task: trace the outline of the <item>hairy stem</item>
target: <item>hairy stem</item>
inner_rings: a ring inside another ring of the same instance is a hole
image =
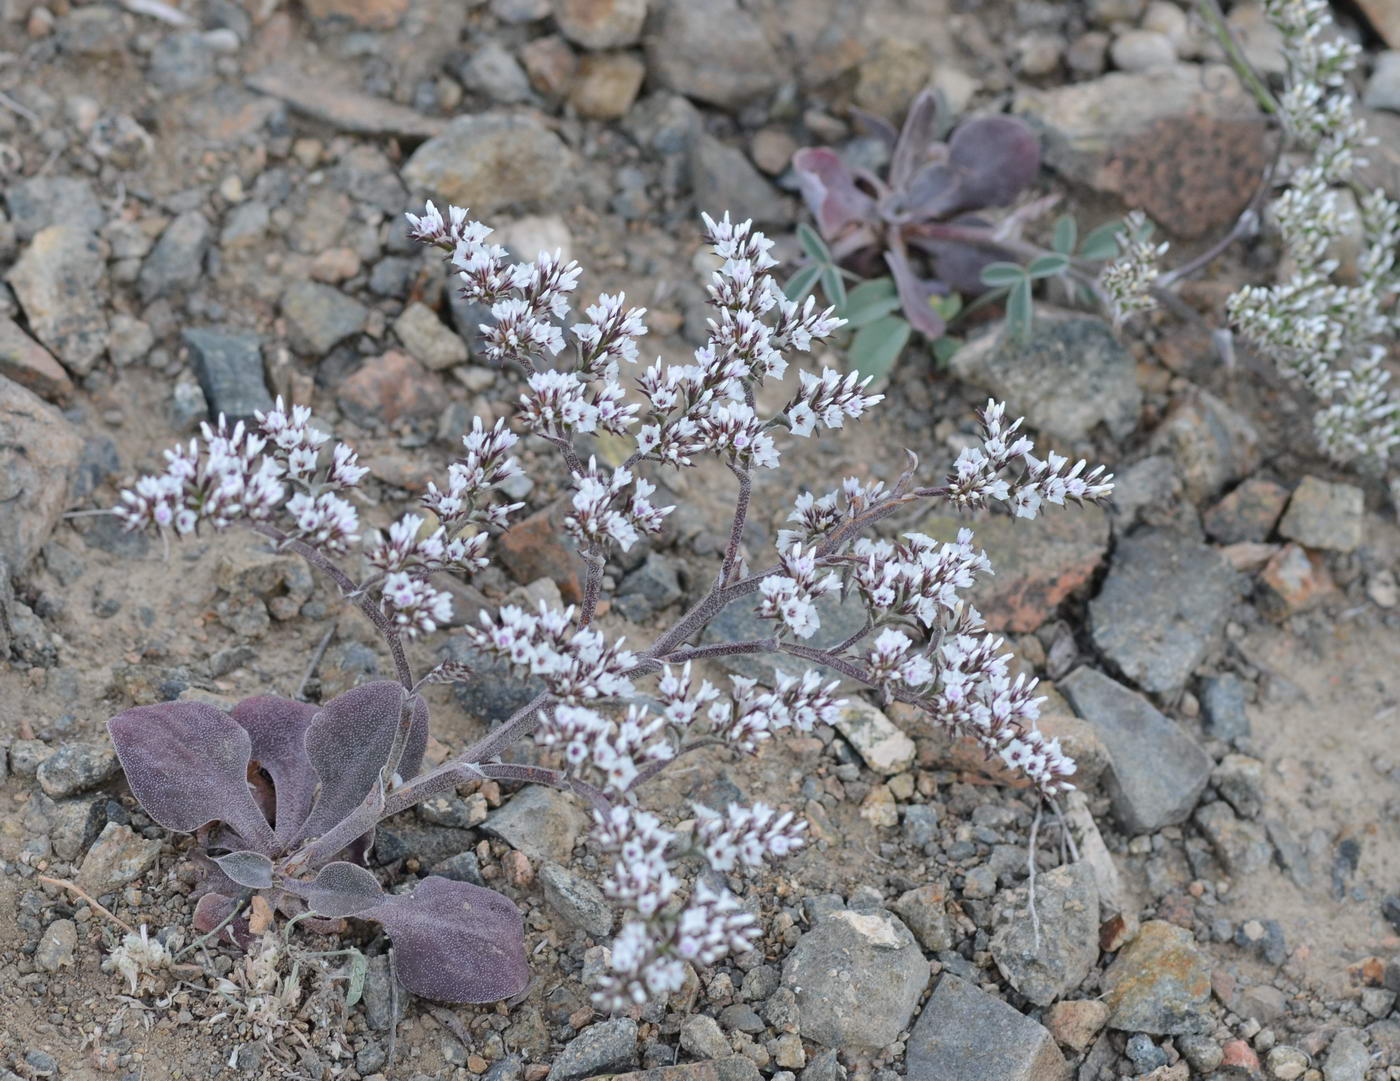
[[[748,469],[741,469],[730,462],[729,467],[739,480],[739,490],[730,532],[721,568],[715,583],[716,588],[723,588],[730,584],[741,549],[742,534],[745,526],[752,490],[752,478]]]

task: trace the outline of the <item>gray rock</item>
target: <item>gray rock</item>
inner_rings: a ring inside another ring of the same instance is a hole
[[[1170,695],[1178,691],[1220,638],[1232,604],[1241,596],[1241,578],[1216,549],[1167,530],[1148,530],[1136,534],[1119,543],[1108,575],[1098,596],[1090,604],[1091,633],[1096,646],[1126,677],[1151,694]]]
[[[77,875],[79,884],[95,896],[110,892],[137,879],[153,866],[161,850],[161,841],[142,838],[129,827],[108,822],[84,858]]]
[[[148,302],[172,292],[187,289],[202,278],[203,261],[211,240],[212,230],[205,216],[197,210],[190,210],[178,215],[166,228],[143,264],[139,280],[140,293],[143,301]]]
[[[322,357],[338,344],[363,330],[369,313],[363,305],[330,286],[308,281],[297,281],[287,288],[281,297],[281,310],[287,322],[289,340],[295,350],[312,357]]]
[[[732,1049],[718,1023],[713,1018],[703,1014],[695,1014],[688,1018],[681,1027],[679,1037],[681,1048],[689,1054],[701,1059],[714,1059],[726,1057],[732,1054]]]
[[[1021,345],[997,329],[980,335],[961,347],[950,362],[955,373],[1001,400],[1005,400],[1012,416],[1025,415],[1028,424],[1056,441],[1082,441],[1100,423],[1115,437],[1123,440],[1136,428],[1142,400],[1133,358],[1104,321],[1092,317],[1037,314],[1029,341]]]
[[[604,1073],[621,1072],[637,1065],[638,1024],[629,1018],[615,1018],[589,1026],[560,1051],[549,1070],[546,1081],[574,1081]]]
[[[1259,870],[1268,865],[1272,850],[1262,826],[1240,819],[1230,805],[1222,801],[1214,801],[1198,808],[1195,813],[1195,822],[1211,845],[1225,870],[1232,876],[1245,875]]]
[[[838,1061],[838,1051],[834,1049],[827,1049],[809,1058],[808,1064],[801,1074],[801,1081],[845,1081],[847,1074],[845,1067]]]
[[[32,333],[71,372],[80,376],[90,372],[105,349],[108,326],[106,315],[105,256],[99,238],[90,230],[74,224],[58,224],[39,230],[6,276],[23,309]]]
[[[710,0],[702,6],[686,0],[664,0],[658,5],[645,40],[649,74],[663,87],[722,108],[739,108],[777,88],[782,78],[782,65],[757,20],[734,0]],[[723,27],[723,33],[716,33],[716,27]]]
[[[996,997],[951,973],[944,973],[916,1023],[906,1045],[906,1078],[911,1081],[1066,1081],[1069,1070],[1049,1031]]]
[[[358,200],[396,217],[402,216],[404,206],[409,205],[408,193],[398,177],[395,164],[379,149],[372,145],[359,145],[342,155],[331,173],[332,180],[338,188]],[[371,258],[378,251],[377,245],[370,251],[359,250],[362,258]]]
[[[609,49],[625,47],[636,43],[640,36],[648,9],[647,0],[556,0],[554,7],[555,21],[565,38],[588,49]]]
[[[36,739],[16,739],[9,745],[9,767],[15,776],[21,778],[32,778],[36,776],[38,768],[52,752],[44,742]]]
[[[545,688],[543,682],[533,676],[523,680],[516,677],[508,664],[494,659],[470,644],[459,636],[446,643],[440,653],[441,658],[455,660],[468,664],[476,677],[471,680],[454,684],[453,696],[466,712],[484,723],[493,725],[505,720],[527,704]]]
[[[1294,492],[1278,528],[1280,534],[1309,548],[1346,552],[1354,551],[1362,543],[1364,527],[1364,492],[1358,487],[1348,484],[1328,482],[1314,476],[1305,476]]]
[[[906,807],[903,813],[903,834],[906,841],[911,845],[926,851],[937,843],[939,814],[936,804],[914,804]]]
[[[1115,470],[1114,491],[1117,530],[1123,532],[1133,525],[1140,514],[1170,504],[1179,489],[1179,482],[1173,462],[1165,455],[1151,455],[1123,468]]]
[[[994,908],[995,931],[989,947],[999,970],[1017,991],[1038,1006],[1046,1006],[1076,988],[1088,975],[1098,958],[1099,912],[1098,889],[1093,869],[1082,862],[1058,867],[1037,877],[1035,902],[1040,925],[1038,933],[1029,914],[1027,888],[1001,892]]]
[[[601,939],[610,934],[613,924],[613,911],[595,885],[559,864],[547,863],[540,869],[538,877],[542,885],[545,899],[567,922],[584,930],[595,939]]]
[[[47,795],[56,799],[67,797],[93,788],[114,776],[120,768],[116,756],[110,747],[81,744],[66,744],[39,765],[36,776],[40,786]]]
[[[481,876],[479,859],[474,851],[466,850],[449,857],[432,866],[431,873],[456,881],[461,881],[480,886],[487,885]]]
[[[441,371],[451,368],[468,360],[468,350],[464,341],[441,321],[433,310],[420,302],[414,302],[407,307],[394,323],[394,330],[410,355],[432,370]]]
[[[553,788],[531,785],[523,789],[487,818],[482,828],[488,833],[499,838],[538,863],[566,863],[579,836],[589,827],[589,817],[571,797]]]
[[[256,333],[228,328],[192,328],[183,330],[182,337],[189,350],[193,369],[202,389],[210,418],[215,420],[221,414],[231,420],[251,418],[255,411],[267,411],[273,408],[272,397],[266,386],[260,343]]]
[[[550,203],[560,198],[571,186],[578,166],[573,154],[553,132],[532,116],[489,113],[457,117],[446,131],[422,144],[403,167],[402,177],[410,187],[447,202],[470,207],[474,216],[485,217],[511,205]]]
[[[202,88],[215,80],[215,51],[203,33],[193,30],[170,34],[160,39],[152,50],[147,75],[157,89],[167,94],[179,94]]]
[[[1240,994],[1236,1011],[1245,1017],[1254,1019],[1265,1025],[1272,1024],[1287,1013],[1287,996],[1277,988],[1269,985],[1254,985],[1247,988]]]
[[[1229,754],[1224,757],[1212,773],[1212,782],[1223,797],[1241,817],[1248,819],[1257,818],[1263,810],[1264,790],[1264,765],[1258,759],[1239,754]]]
[[[1176,1037],[1174,1043],[1188,1063],[1200,1074],[1209,1075],[1223,1062],[1223,1049],[1216,1041],[1206,1036],[1189,1034]]]
[[[1228,673],[1218,676],[1208,677],[1203,681],[1200,699],[1206,734],[1212,738],[1234,744],[1250,735],[1250,722],[1245,708],[1247,697],[1247,684],[1236,675]]]
[[[106,820],[105,800],[100,799],[93,801],[82,799],[66,800],[55,804],[48,811],[49,834],[55,855],[64,860],[74,862],[97,835]]]
[[[267,233],[270,221],[270,208],[267,203],[257,200],[252,200],[238,205],[230,210],[226,216],[220,235],[220,243],[222,247],[230,249],[246,248],[260,240]]]
[[[1209,1032],[1214,1023],[1209,1010],[1212,960],[1198,948],[1190,932],[1166,921],[1154,920],[1142,924],[1137,937],[1122,950],[1103,976],[1104,1000],[1110,1009],[1109,1026],[1121,1031],[1144,1032],[1155,1035],[1174,1035]]]
[[[1248,478],[1226,495],[1204,515],[1202,523],[1208,536],[1222,544],[1266,541],[1277,523],[1289,496],[1287,489],[1269,480],[1257,476]]]
[[[1400,51],[1391,50],[1377,53],[1371,75],[1367,83],[1363,98],[1363,104],[1368,108],[1400,112]]]
[[[1079,715],[1095,727],[1109,752],[1111,763],[1107,776],[1115,814],[1125,830],[1134,833],[1154,832],[1165,826],[1180,823],[1190,816],[1208,781],[1212,763],[1208,754],[1177,725],[1155,709],[1146,699],[1093,669],[1081,667],[1057,685]]]
[[[10,220],[13,224],[16,238],[26,244],[39,231],[52,225],[63,224],[97,232],[103,225],[107,217],[88,180],[76,177],[35,176],[25,179],[17,179],[8,184],[4,195]]]
[[[839,710],[834,724],[837,729],[851,744],[870,768],[886,777],[903,772],[913,765],[917,749],[912,739],[893,723],[883,711],[861,698],[850,698]]]
[[[465,87],[494,101],[503,104],[522,103],[534,100],[535,96],[526,73],[509,49],[497,42],[487,41],[453,71]]]
[[[754,1035],[764,1031],[766,1025],[754,1009],[746,1003],[735,1003],[726,1007],[721,1011],[719,1019],[722,1028],[729,1031],[739,1031]]]
[[[77,942],[77,928],[74,922],[68,919],[57,919],[47,927],[33,956],[34,963],[40,970],[51,973],[72,964]]]
[[[5,575],[21,573],[44,545],[68,506],[70,488],[81,460],[83,442],[64,415],[24,387],[0,377],[0,557]]]
[[[129,18],[119,9],[102,4],[74,9],[59,23],[57,36],[60,49],[65,53],[81,57],[118,56],[126,52],[131,28]]]
[[[708,133],[702,133],[692,146],[690,165],[693,196],[696,207],[720,215],[727,209],[734,220],[751,219],[758,225],[790,225],[795,219],[794,204],[780,195],[740,149],[730,146]]]
[[[378,1032],[389,1031],[390,1025],[406,1017],[410,996],[401,986],[396,986],[388,955],[381,954],[369,959],[364,988],[365,1020],[371,1030]]]
[[[893,908],[914,934],[925,950],[931,953],[951,949],[955,941],[951,921],[946,910],[947,885],[939,883],[930,883],[904,892],[894,903]]]
[[[893,915],[879,910],[860,913],[844,910],[830,913],[801,937],[784,964],[783,981],[796,994],[803,1036],[825,1046],[846,1049],[875,1049],[887,1047],[907,1028],[930,977],[928,963],[909,929]]]
[[[1250,421],[1207,392],[1198,389],[1176,401],[1152,436],[1149,447],[1152,451],[1171,455],[1177,463],[1187,496],[1198,503],[1213,497],[1229,484],[1250,474],[1257,468],[1260,458],[1260,436]]]
[[[1333,1037],[1323,1063],[1323,1081],[1364,1081],[1371,1063],[1371,1057],[1360,1035],[1352,1030],[1342,1030]]]

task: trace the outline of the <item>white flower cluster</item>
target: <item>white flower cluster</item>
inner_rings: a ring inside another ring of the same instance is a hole
[[[840,577],[831,572],[821,573],[815,547],[804,551],[800,543],[794,543],[788,551],[780,554],[780,569],[785,573],[768,575],[758,584],[762,598],[758,611],[760,617],[780,620],[787,629],[801,638],[810,638],[821,625],[815,602],[821,597],[840,590]]]
[[[876,686],[885,687],[901,684],[911,688],[921,688],[934,679],[934,669],[927,654],[917,646],[909,636],[893,628],[886,628],[877,638],[867,656],[868,669]]]
[[[504,528],[510,514],[522,507],[522,502],[504,505],[485,502],[487,495],[523,472],[517,459],[508,452],[518,443],[518,437],[507,428],[502,418],[490,429],[484,428],[480,417],[474,417],[472,430],[462,437],[466,454],[449,465],[447,491],[439,490],[435,483],[429,482],[421,504],[437,517],[449,534],[455,533],[472,521],[491,528]]]
[[[1103,500],[1112,492],[1111,476],[1100,465],[1085,473],[1087,463],[1082,459],[1070,466],[1069,460],[1051,451],[1044,462],[1032,454],[1033,445],[1028,438],[1016,435],[1023,418],[1005,425],[1005,405],[991,400],[979,415],[984,440],[980,446],[966,448],[961,452],[947,481],[947,496],[957,506],[969,509],[984,507],[991,500],[1008,502],[1018,517],[1035,518],[1043,502],[1062,504],[1067,500],[1078,502]],[[1021,475],[1009,478],[1002,474],[1014,465],[1021,468]]]
[[[769,859],[783,858],[802,846],[807,823],[796,818],[792,812],[779,812],[760,801],[751,807],[731,803],[724,814],[699,804],[692,805],[696,818],[695,841],[701,848],[709,865],[716,871],[727,873],[741,868],[756,869]]]
[[[438,590],[423,578],[404,571],[397,571],[386,576],[381,587],[382,606],[388,616],[410,637],[431,632],[452,619],[453,609],[450,594]]]
[[[590,459],[587,474],[574,474],[573,480],[578,489],[572,499],[572,512],[565,520],[566,529],[583,547],[599,549],[611,541],[626,552],[644,534],[656,534],[661,530],[666,516],[674,510],[673,506],[657,508],[649,501],[656,488],[653,484],[623,467],[615,468],[609,478],[599,471],[595,459]],[[630,484],[632,493],[624,502],[623,494]]]
[[[201,438],[165,451],[166,472],[140,477],[132,489],[124,490],[115,512],[129,531],[153,526],[187,536],[203,521],[219,530],[240,522],[271,522],[279,517],[288,535],[333,552],[342,552],[358,539],[358,513],[339,493],[356,486],[368,470],[358,465],[354,451],[338,443],[325,470],[318,470],[319,453],[329,436],[309,426],[309,410],[297,406],[288,415],[279,397],[275,410],[257,414],[258,435],[240,421],[230,426],[222,415],[217,425],[201,424]]]
[[[1288,73],[1279,108],[1290,140],[1311,155],[1291,176],[1268,210],[1282,237],[1289,276],[1271,286],[1249,286],[1230,297],[1226,307],[1232,323],[1250,342],[1273,355],[1285,375],[1306,388],[1320,403],[1313,422],[1321,448],[1339,464],[1366,457],[1384,462],[1400,442],[1400,409],[1382,362],[1400,324],[1393,300],[1400,283],[1395,251],[1400,240],[1400,207],[1378,190],[1360,200],[1360,222],[1342,200],[1368,140],[1346,80],[1359,61],[1360,48],[1330,32],[1332,19],[1325,0],[1266,0],[1266,14],[1281,33]],[[1358,225],[1365,242],[1351,283],[1338,281],[1339,261],[1331,255],[1334,242]]]
[[[757,680],[732,675],[733,693],[731,698],[717,700],[710,707],[708,713],[714,735],[740,750],[751,754],[760,743],[789,728],[805,733],[810,732],[817,722],[832,724],[844,700],[834,697],[839,680],[823,685],[821,677],[815,670],[809,670],[800,677],[787,676],[775,670],[773,691],[757,691]]]
[[[972,586],[977,575],[991,573],[990,563],[984,553],[973,548],[973,531],[965,527],[960,529],[955,541],[941,544],[924,534],[906,532],[903,543],[861,538],[852,546],[852,558],[848,559],[849,577],[872,613],[881,619],[893,616],[914,619],[926,629],[933,627],[959,606],[958,592]]]
[[[868,409],[883,400],[883,394],[869,395],[861,393],[874,377],[868,376],[861,381],[857,372],[850,372],[844,379],[835,370],[827,368],[819,377],[805,371],[799,373],[801,389],[784,411],[793,434],[803,437],[810,436],[819,423],[829,429],[842,428],[846,417],[858,418]]]
[[[609,644],[601,633],[590,628],[576,629],[573,623],[575,608],[552,609],[542,602],[537,614],[512,605],[501,608],[493,617],[489,611],[481,614],[482,628],[465,628],[465,633],[477,647],[544,680],[552,696],[567,704],[629,697],[634,687],[627,674],[637,665],[636,654],[621,647],[621,641]]]
[[[1097,283],[1108,301],[1114,325],[1119,327],[1134,314],[1156,308],[1156,301],[1149,291],[1160,274],[1159,261],[1169,248],[1167,243],[1154,244],[1151,240],[1151,225],[1141,210],[1133,210],[1126,215],[1123,226],[1114,236],[1119,250],[1118,256],[1101,269]]]
[[[630,705],[624,718],[616,720],[588,707],[561,704],[552,711],[537,733],[537,741],[544,746],[562,745],[567,770],[575,776],[595,772],[602,775],[604,787],[619,796],[625,794],[647,763],[670,761],[675,755],[675,746],[668,736],[669,720],[637,705]]]

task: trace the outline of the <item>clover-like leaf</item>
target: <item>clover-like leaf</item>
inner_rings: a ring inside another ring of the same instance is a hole
[[[849,226],[875,218],[875,201],[857,186],[853,173],[837,153],[829,148],[817,147],[800,149],[794,156],[793,165],[802,194],[815,218],[822,235],[828,239],[836,237]]]
[[[313,912],[326,917],[342,917],[358,915],[386,902],[386,895],[371,871],[344,860],[326,864],[318,873],[315,879],[300,891]]]
[[[414,994],[439,1001],[485,1003],[509,998],[526,989],[530,976],[525,952],[522,917],[515,904],[498,892],[432,875],[421,882],[410,895],[397,897],[359,916],[379,921],[393,940],[396,972],[404,986]]]
[[[305,751],[320,781],[320,792],[298,835],[303,838],[319,836],[346,818],[379,783],[381,770],[386,765],[398,731],[407,692],[397,681],[375,681],[352,688],[323,705],[312,720],[305,735]],[[411,728],[396,772],[405,780],[418,773],[428,734],[428,710],[421,696],[412,697]]]
[[[241,850],[214,857],[213,861],[229,879],[241,886],[252,889],[265,889],[273,886],[273,863],[269,857],[261,853],[245,850]]]
[[[110,719],[108,729],[132,792],[153,820],[168,829],[189,833],[212,822],[221,822],[239,836],[243,847],[267,853],[275,851],[273,830],[253,796],[246,779],[252,750],[249,734],[228,715],[205,703],[170,702],[134,707]]]
[[[273,695],[263,695],[241,700],[231,713],[232,718],[249,733],[252,746],[252,758],[266,770],[273,782],[275,802],[274,823],[277,842],[282,847],[287,846],[297,834],[309,814],[315,796],[317,776],[305,748],[305,734],[318,710],[317,706]]]

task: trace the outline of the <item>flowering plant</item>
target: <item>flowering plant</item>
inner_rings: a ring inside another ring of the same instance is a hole
[[[577,607],[487,611],[466,636],[481,653],[543,683],[543,690],[494,730],[436,768],[421,770],[429,722],[423,684],[473,678],[455,661],[415,677],[403,641],[434,630],[450,615],[450,598],[431,583],[439,571],[470,573],[488,563],[491,537],[521,506],[501,500],[500,487],[520,471],[512,429],[475,423],[442,488],[430,484],[421,502],[433,521],[411,513],[363,545],[370,571],[358,579],[336,562],[357,541],[358,513],[345,496],[364,476],[353,451],[314,429],[304,406],[258,414],[255,425],[206,425],[202,440],[168,453],[165,473],[138,481],[117,510],[128,527],[190,532],[242,524],[321,569],[381,632],[398,680],[367,683],[318,706],[270,696],[251,697],[226,715],[207,705],[180,702],[138,707],[111,719],[110,730],[134,793],[158,824],[196,834],[210,869],[195,920],[208,927],[229,919],[238,897],[260,892],[282,913],[326,922],[348,917],[380,921],[396,943],[397,974],[412,992],[450,1001],[484,1001],[516,995],[528,984],[520,915],[503,895],[429,876],[408,894],[386,894],[365,864],[377,823],[428,798],[483,779],[551,785],[578,794],[593,809],[593,841],[610,857],[605,891],[626,913],[594,998],[609,1010],[679,989],[688,967],[753,948],[759,930],[733,893],[700,880],[688,889],[675,871],[678,856],[697,853],[717,872],[748,872],[801,846],[805,823],[767,805],[696,811],[695,829],[683,837],[639,805],[641,785],[678,757],[718,743],[751,753],[774,735],[832,721],[839,703],[817,665],[918,708],[975,740],[1050,796],[1070,788],[1075,765],[1036,729],[1035,681],[1009,677],[1007,656],[960,593],[991,568],[966,528],[950,543],[912,532],[890,541],[871,529],[912,502],[935,500],[965,511],[1002,501],[1030,519],[1046,504],[1105,500],[1111,477],[1053,454],[1042,460],[996,402],[981,412],[982,440],[963,451],[941,485],[918,485],[915,463],[890,486],[850,479],[825,496],[800,495],[769,567],[748,570],[740,550],[756,470],[778,467],[781,441],[856,421],[881,400],[853,375],[807,372],[775,415],[760,416],[755,391],[785,374],[788,351],[804,352],[840,325],[829,311],[788,300],[769,275],[771,242],[745,223],[705,219],[708,240],[723,263],[710,282],[711,335],[690,362],[643,368],[631,401],[619,378],[623,364],[636,364],[644,312],[606,294],[563,330],[580,268],[553,255],[516,265],[460,207],[420,215],[409,215],[413,236],[447,254],[467,298],[490,307],[494,323],[483,328],[489,356],[524,373],[520,426],[557,449],[574,488],[566,527],[587,572]],[[690,468],[700,455],[715,455],[735,476],[737,493],[728,542],[710,588],[645,648],[627,648],[594,626],[609,554],[659,532],[673,507],[657,507],[643,470]],[[726,691],[699,676],[695,662],[736,654],[788,654],[814,666],[800,677],[776,674],[770,686],[735,677]],[[818,599],[839,592],[866,611],[863,628],[830,649],[808,644],[821,622]],[[701,630],[732,604],[752,604],[771,629],[752,640],[694,644]],[[634,433],[635,450],[615,469],[583,457],[579,436]],[[501,760],[526,735],[562,751],[560,769]]]

